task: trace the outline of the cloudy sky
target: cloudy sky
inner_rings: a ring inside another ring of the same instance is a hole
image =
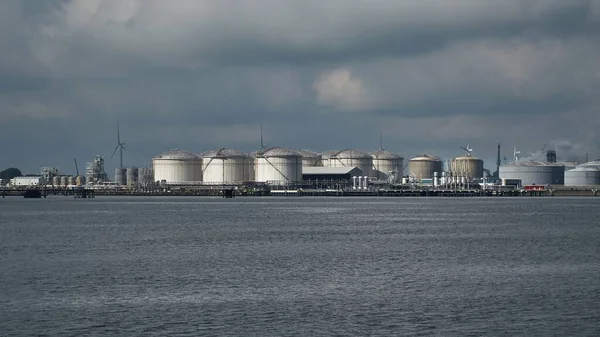
[[[475,155],[484,159],[493,172],[497,142],[502,143],[504,155],[511,158],[514,144],[525,154],[538,151],[545,145],[558,150],[559,159],[600,158],[600,1],[592,0],[239,0],[1,0],[0,5],[0,140],[2,152],[0,170],[13,165],[28,173],[38,172],[40,166],[59,166],[64,173],[74,173],[73,156],[82,164],[97,154],[104,155],[109,174],[118,163],[118,154],[109,159],[116,144],[116,122],[120,122],[122,139],[126,142],[125,165],[141,165],[162,151],[179,148],[199,153],[223,145],[250,152],[259,148],[261,123],[266,145],[322,151],[341,148],[377,149],[382,131],[386,148],[409,158],[424,152],[448,158],[461,154],[460,146],[470,141]]]

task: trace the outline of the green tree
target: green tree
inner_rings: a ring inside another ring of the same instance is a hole
[[[20,170],[16,168],[12,167],[13,168],[9,168],[0,172],[0,179],[7,180],[11,179],[15,177],[22,176],[22,174]]]

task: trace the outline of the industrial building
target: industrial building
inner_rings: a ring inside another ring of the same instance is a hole
[[[259,150],[255,155],[255,181],[277,185],[281,185],[299,182],[302,180],[302,156],[297,152],[290,149],[275,147]]]
[[[16,177],[12,179],[10,179],[9,184],[12,186],[34,186],[43,185],[47,184],[47,179],[41,176],[19,176],[21,177]]]
[[[354,149],[346,149],[332,154],[329,158],[329,167],[358,167],[362,171],[364,176],[373,177],[373,157],[367,153]]]
[[[551,184],[558,185],[563,185],[565,176],[565,166],[558,163],[553,163],[537,161],[517,161],[512,163],[501,165],[499,174],[501,180],[520,180],[522,186],[531,185],[547,185]]]
[[[302,177],[304,181],[314,181],[318,180],[335,181],[340,181],[342,180],[347,181],[351,180],[355,176],[362,176],[363,172],[357,167],[303,167]]]
[[[201,155],[203,164],[202,168],[203,176],[203,182],[206,184],[238,184],[254,180],[254,159],[248,155],[238,150],[227,148],[221,148],[205,152]]]
[[[443,162],[437,157],[428,154],[424,154],[413,158],[409,160],[409,175],[410,177],[419,181],[426,179],[433,179],[436,173],[441,177],[443,170]]]
[[[171,151],[164,152],[153,158],[152,162],[153,166],[154,179],[160,182],[164,182],[167,184],[185,184],[201,182],[202,180],[202,159],[198,156],[189,152],[181,150],[169,150]]]
[[[96,155],[92,162],[86,163],[86,181],[90,184],[94,184],[107,181],[107,175],[104,169],[104,159],[101,155]]]
[[[403,164],[404,158],[398,154],[385,150],[381,149],[370,153],[373,161],[373,165],[374,175],[378,180],[392,180],[392,182],[396,181],[398,178],[403,176],[403,170],[404,166]]]

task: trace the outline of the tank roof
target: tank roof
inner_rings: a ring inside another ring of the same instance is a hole
[[[305,158],[318,158],[322,156],[318,153],[307,149],[302,149],[295,151],[297,152]]]
[[[600,167],[600,160],[595,160],[597,161],[592,161],[584,163],[578,165],[578,167]]]
[[[481,159],[476,157],[470,156],[460,156],[453,159],[455,160],[462,161],[466,161],[475,160],[480,161]]]
[[[156,159],[188,159],[190,160],[195,159],[199,159],[200,157],[190,152],[182,150],[176,149],[174,150],[170,150],[162,153],[153,158]]]
[[[245,153],[241,151],[234,149],[228,148],[224,147],[226,148],[215,149],[207,151],[202,154],[201,153],[201,157],[206,158],[226,158],[243,157],[247,157],[249,156]]]
[[[440,161],[441,163],[441,159],[435,156],[430,155],[426,154],[424,154],[413,158],[409,160],[412,161]]]
[[[375,159],[404,159],[403,157],[395,153],[385,150],[381,149],[371,152],[370,155]]]
[[[575,168],[567,171],[568,172],[600,172],[600,167],[588,166],[579,166]]]
[[[373,158],[368,154],[364,152],[354,149],[345,149],[343,150],[338,152],[332,155],[332,157],[341,158],[341,159],[346,158],[354,158],[352,159],[359,158]]]
[[[271,147],[257,152],[255,156],[266,157],[302,157],[302,155],[295,151],[290,149],[278,147]]]
[[[339,150],[328,150],[321,153],[322,158],[323,157],[327,158],[332,156],[339,152]]]
[[[558,163],[553,163],[541,161],[516,161],[518,162],[514,162],[503,165],[504,166],[528,167],[537,166],[549,166],[553,167],[560,166],[564,167],[565,165]]]

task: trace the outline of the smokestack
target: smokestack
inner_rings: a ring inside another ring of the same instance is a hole
[[[501,164],[500,149],[501,146],[499,142],[497,148],[497,159],[496,166],[497,164],[497,169],[494,176],[499,177],[499,168]]]
[[[556,163],[556,151],[554,150],[548,150],[546,154],[547,158],[547,162],[552,163]]]

